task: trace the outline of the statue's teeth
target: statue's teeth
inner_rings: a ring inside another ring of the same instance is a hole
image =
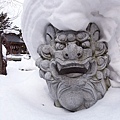
[[[88,61],[85,65],[85,68],[88,69],[89,67],[89,63]]]
[[[85,67],[81,65],[80,67],[83,68]]]
[[[62,67],[60,64],[57,64],[57,67],[59,71],[63,68]]]

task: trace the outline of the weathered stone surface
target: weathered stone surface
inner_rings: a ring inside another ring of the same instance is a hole
[[[50,92],[54,100],[55,105],[61,107],[62,107],[70,111],[75,111],[91,107],[94,104],[105,95],[106,92],[110,85],[109,81],[109,77],[110,71],[108,67],[110,61],[109,59],[107,43],[102,41],[100,41],[100,31],[98,27],[95,23],[90,23],[86,29],[86,31],[75,31],[69,30],[67,31],[59,30],[50,24],[51,25],[48,25],[45,32],[46,44],[41,45],[38,47],[38,51],[37,51],[40,56],[38,60],[37,58],[36,65],[39,67],[40,71],[40,77],[44,78],[46,81]]]

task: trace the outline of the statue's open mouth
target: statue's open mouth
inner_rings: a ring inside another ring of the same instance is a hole
[[[62,65],[58,63],[57,64],[57,70],[59,75],[62,75],[74,73],[79,73],[84,74],[88,71],[89,67],[89,63],[84,64],[86,65],[81,65],[77,63],[72,63],[64,65]]]
[[[96,72],[97,66],[96,68],[96,63],[94,60],[93,62],[91,58],[89,58],[83,61],[63,61],[59,59],[56,59],[56,61],[53,61],[51,64],[51,70],[54,77],[62,76],[66,76],[71,78],[72,77],[79,77],[85,75],[85,74],[89,76],[93,76]]]

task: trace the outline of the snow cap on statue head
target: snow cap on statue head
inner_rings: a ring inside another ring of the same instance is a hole
[[[50,22],[54,27],[55,27],[60,30],[76,30],[74,31],[82,30],[86,30],[86,28],[90,22],[95,22],[99,27],[101,31],[102,40],[109,41],[114,33],[116,26],[116,24],[112,19],[104,17],[103,12],[100,12],[101,8],[102,1],[104,4],[103,0],[95,0],[93,5],[93,0],[75,0],[77,1],[71,0],[50,0],[52,1],[46,0],[35,0],[37,1],[31,0],[25,0],[24,5],[22,20],[22,27],[23,37],[29,51],[31,55],[34,59],[37,59],[39,56],[37,52],[37,49],[40,44],[44,44],[45,40],[44,36],[45,28]],[[104,5],[102,6],[103,8],[104,6]]]

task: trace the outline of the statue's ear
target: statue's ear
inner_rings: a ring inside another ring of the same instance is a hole
[[[45,35],[46,43],[49,44],[53,43],[55,39],[56,33],[56,29],[53,25],[49,24],[46,28]]]
[[[98,27],[95,23],[89,23],[88,27],[86,28],[86,32],[87,30],[90,34],[93,40],[96,41],[100,39],[100,31]]]

